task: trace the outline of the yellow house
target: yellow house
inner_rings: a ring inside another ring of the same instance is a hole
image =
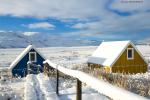
[[[100,45],[92,55],[93,56],[89,57],[88,61],[87,61],[89,66],[99,68],[105,68],[103,69],[107,72],[117,73],[115,72],[128,73],[145,73],[147,70],[148,63],[147,62],[144,58],[143,56],[136,47],[131,41],[113,41],[109,42],[102,42]]]

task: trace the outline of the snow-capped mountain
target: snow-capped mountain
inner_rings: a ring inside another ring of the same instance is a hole
[[[60,36],[55,35],[55,34],[46,33],[42,34],[44,33],[34,32],[16,32],[8,31],[10,32],[0,31],[0,48],[21,48],[25,47],[30,44],[33,44],[38,47],[47,47],[54,46],[52,47],[59,46],[77,46],[90,45],[94,45],[98,44],[98,41],[90,40],[84,40],[75,38],[71,38]]]

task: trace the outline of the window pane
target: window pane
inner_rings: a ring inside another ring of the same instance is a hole
[[[132,58],[132,50],[128,50],[128,58]]]
[[[30,59],[31,61],[35,61],[35,53],[30,53]]]

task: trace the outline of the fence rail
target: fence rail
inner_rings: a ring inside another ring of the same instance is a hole
[[[100,93],[105,95],[115,100],[149,100],[147,99],[146,98],[130,92],[121,88],[114,86],[108,83],[98,79],[83,72],[75,70],[70,70],[72,69],[65,68],[53,63],[49,60],[47,60],[43,62],[45,63],[43,64],[47,64],[51,67],[65,74],[73,77],[77,79],[77,89],[79,89],[80,82],[86,83],[89,86],[93,89],[99,92]],[[77,90],[78,93],[76,94],[81,96],[83,95],[79,94],[81,91],[80,89],[79,91]],[[83,98],[78,97],[77,99],[81,99],[80,100]]]

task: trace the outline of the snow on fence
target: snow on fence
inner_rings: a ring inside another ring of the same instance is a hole
[[[108,83],[98,79],[83,72],[75,70],[68,69],[60,66],[51,62],[49,61],[51,60],[48,60],[44,61],[44,65],[46,63],[50,65],[48,66],[50,66],[65,74],[73,77],[76,78],[82,82],[87,84],[88,85],[92,88],[99,92],[100,93],[105,95],[115,100],[147,100],[146,98],[130,92],[121,88],[114,86]]]

